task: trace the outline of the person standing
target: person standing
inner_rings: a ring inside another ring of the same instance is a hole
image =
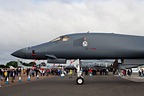
[[[26,73],[28,77],[29,75],[30,69],[28,69],[30,68],[26,69]]]
[[[11,73],[12,81],[10,82],[14,82],[15,76],[15,70],[13,69]]]
[[[0,78],[1,82],[3,78],[3,73],[1,68],[0,70]]]
[[[89,72],[90,76],[92,76],[93,72],[91,68],[90,67]]]
[[[72,78],[73,70],[71,68],[69,73],[70,75],[70,77],[68,78]]]
[[[141,69],[139,69],[138,73],[139,71],[139,76],[141,76],[142,72],[141,74]]]
[[[128,76],[131,76],[131,73],[129,68],[127,72]]]
[[[5,82],[6,81],[8,77],[8,73],[6,68],[4,71]]]

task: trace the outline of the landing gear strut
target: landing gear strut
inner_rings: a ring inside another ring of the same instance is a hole
[[[81,66],[81,62],[78,58],[79,62],[77,66],[75,66],[77,70],[77,76],[78,76],[76,80],[76,84],[78,85],[82,85],[84,82],[84,77],[82,75],[82,70],[80,66]]]

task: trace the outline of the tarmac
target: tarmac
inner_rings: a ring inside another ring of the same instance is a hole
[[[104,75],[100,76],[100,75],[89,77],[91,76],[85,76],[85,83],[82,85],[76,85],[76,83],[75,81],[77,77],[75,76],[72,77],[74,78],[69,78],[69,76],[62,77],[56,76],[50,76],[42,79],[36,80],[30,81],[32,82],[27,82],[17,83],[10,86],[2,86],[0,89],[0,96],[144,96],[144,77],[133,76],[131,77],[122,77],[110,75]]]

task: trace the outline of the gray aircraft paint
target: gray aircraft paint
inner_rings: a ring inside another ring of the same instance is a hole
[[[45,59],[45,60],[49,58],[52,59],[95,59],[139,59],[137,58],[142,59],[144,58],[144,37],[142,36],[123,35],[110,33],[78,33],[80,34],[75,34],[63,35],[69,37],[68,41],[57,41],[53,42],[51,41],[46,43],[31,47],[21,49],[13,53],[12,54],[12,55],[20,58],[29,59]],[[87,44],[85,47],[82,42],[86,42]],[[33,49],[35,54],[32,55],[32,51]],[[64,36],[59,36],[62,37]]]

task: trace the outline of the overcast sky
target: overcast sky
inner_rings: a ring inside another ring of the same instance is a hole
[[[92,32],[113,33],[125,34],[140,35],[144,36],[144,0],[0,0],[0,64],[8,62],[11,60],[18,60],[9,54],[21,48],[23,48],[29,46],[35,45],[46,42],[55,38],[61,35],[72,33],[86,32],[88,31]]]

